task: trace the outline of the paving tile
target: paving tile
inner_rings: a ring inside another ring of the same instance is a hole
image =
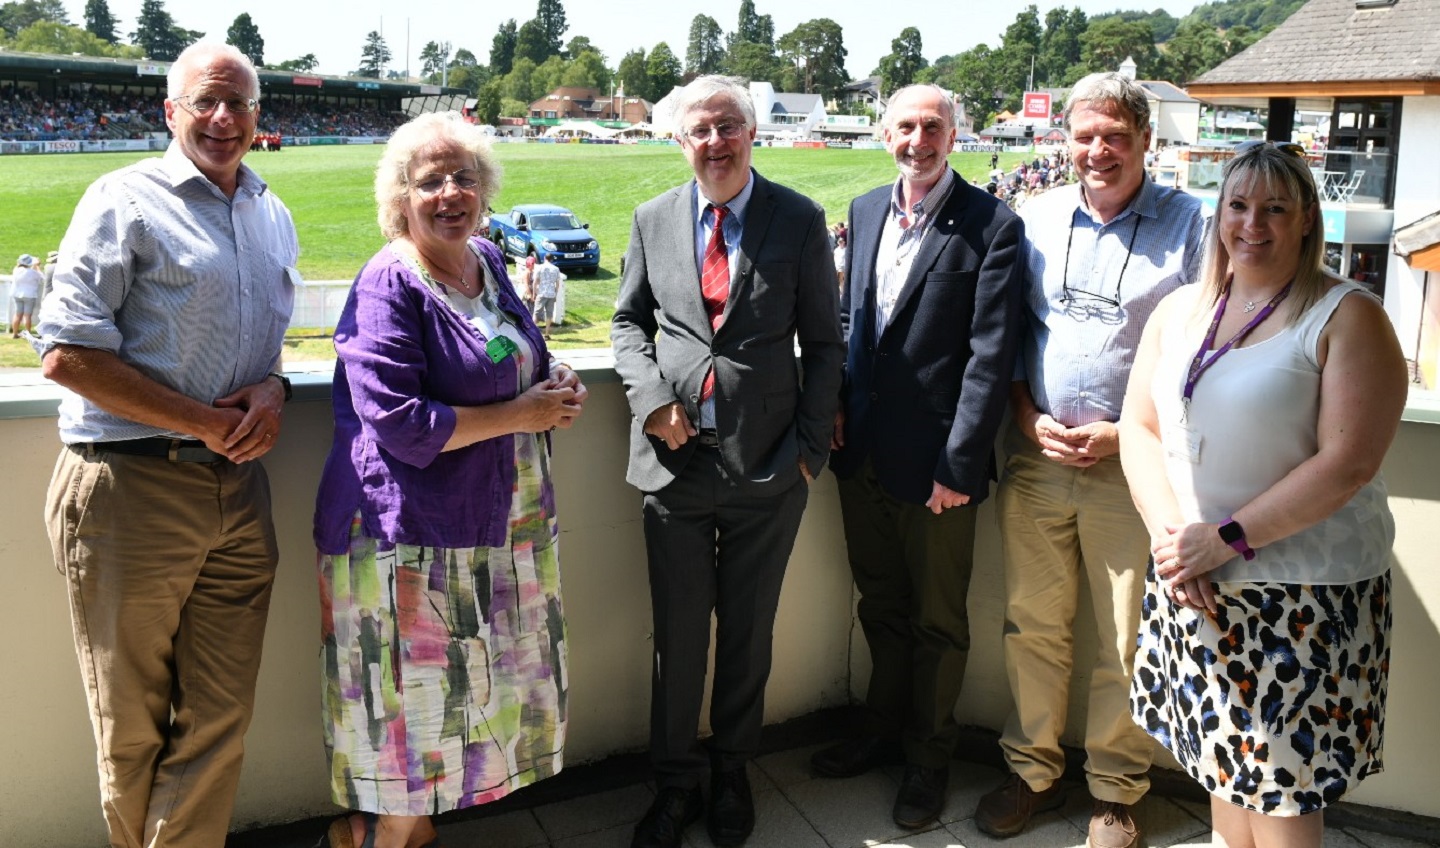
[[[907,836],[901,836],[885,841],[871,844],[871,848],[962,848],[956,836],[943,827],[938,827],[932,830]]]
[[[956,821],[972,818],[981,797],[1000,785],[1006,774],[1001,770],[978,764],[960,761],[954,761],[951,768],[949,796],[940,820],[946,824]]]
[[[1368,848],[1424,848],[1432,843],[1407,839],[1400,837],[1363,830],[1356,828],[1345,828],[1344,832]],[[1333,830],[1341,830],[1338,828],[1327,828],[1327,833]]]
[[[973,818],[948,824],[947,829],[963,848],[1060,848],[1075,848],[1086,845],[1086,834],[1057,812],[1051,812],[1034,817],[1029,827],[1021,834],[1001,840],[990,837],[980,832],[974,822]]]
[[[653,790],[645,784],[637,784],[610,791],[601,792],[534,808],[533,812],[548,839],[555,842],[579,835],[599,832],[624,824],[628,832],[647,810],[654,798]]]
[[[629,848],[633,835],[633,825],[627,824],[557,840],[549,844],[557,848]],[[488,846],[478,846],[474,848],[488,848]]]
[[[864,775],[846,779],[824,780],[817,779],[785,787],[783,793],[832,848],[848,848],[882,843],[890,838],[905,835],[905,831],[893,822],[891,815],[897,784],[882,771],[873,771]]]
[[[756,791],[753,796],[756,810],[756,828],[745,844],[749,848],[827,848],[827,843],[815,829],[777,788],[763,791]],[[695,848],[714,848],[702,820],[686,832],[686,844]]]
[[[505,846],[509,848],[542,848],[550,843],[530,810],[520,810],[515,812],[451,824],[438,824],[437,829],[443,843],[450,848],[466,848],[470,846]]]
[[[1323,848],[1365,848],[1364,844],[1353,836],[1340,828],[1326,828],[1322,842]]]
[[[1205,812],[1203,820],[1169,799],[1156,796],[1147,796],[1132,808],[1132,814],[1143,835],[1145,842],[1152,848],[1159,848],[1183,842],[1192,842],[1203,835],[1207,841],[1210,830],[1208,808]],[[1093,801],[1082,783],[1068,793],[1066,802],[1059,813],[1082,832],[1087,832],[1093,809]]]
[[[810,769],[810,759],[813,753],[828,746],[834,742],[828,742],[821,744],[782,751],[758,757],[755,762],[767,776],[774,786],[782,788],[810,780],[816,779]]]

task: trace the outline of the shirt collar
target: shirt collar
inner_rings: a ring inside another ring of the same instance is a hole
[[[1140,189],[1123,211],[1107,223],[1113,224],[1123,219],[1132,213],[1148,218],[1156,219],[1159,215],[1158,204],[1159,188],[1148,176],[1143,179]],[[1078,213],[1089,218],[1101,227],[1087,204],[1082,187],[1078,193]]]
[[[918,222],[928,221],[935,210],[944,204],[953,189],[955,181],[955,173],[948,164],[937,182],[919,203],[914,204],[914,208],[908,210],[904,209],[904,178],[897,178],[892,189],[891,202],[891,216],[899,217],[909,215],[912,219],[912,227]]]
[[[178,142],[172,140],[162,159],[162,167],[175,186],[191,180],[199,180],[219,191],[213,184],[184,153]],[[267,183],[245,164],[241,161],[237,174],[237,191],[258,196],[264,193],[268,188]]]
[[[755,180],[753,168],[747,178],[746,184],[736,196],[723,204],[713,204],[727,207],[729,216],[738,223],[742,220],[752,194]],[[697,221],[703,222],[703,217],[707,208],[713,203],[705,197],[698,182],[695,182],[693,195],[695,204],[695,213]]]

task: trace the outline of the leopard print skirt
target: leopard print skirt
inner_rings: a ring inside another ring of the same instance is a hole
[[[1390,573],[1344,586],[1238,582],[1216,584],[1218,611],[1214,616],[1177,605],[1164,594],[1151,569],[1146,586],[1131,695],[1132,719],[1173,754],[1182,767],[1214,796],[1255,812],[1290,817],[1317,811],[1339,800],[1365,777],[1380,772],[1391,624]]]

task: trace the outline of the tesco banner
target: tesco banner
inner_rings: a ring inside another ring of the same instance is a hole
[[[1048,122],[1051,115],[1051,94],[1043,92],[1026,92],[1023,97],[1023,103],[1021,115],[1021,119]]]
[[[60,140],[45,142],[45,152],[52,153],[74,153],[80,151],[80,142],[73,140]]]

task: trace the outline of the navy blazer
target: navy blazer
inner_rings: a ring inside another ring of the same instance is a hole
[[[832,469],[842,478],[854,475],[869,456],[882,489],[901,501],[924,504],[937,481],[979,503],[988,495],[990,481],[995,478],[994,440],[1006,408],[1021,331],[1025,244],[1021,220],[998,199],[972,186],[957,174],[949,199],[933,214],[932,229],[922,240],[887,327],[876,334],[876,257],[894,186],[886,185],[854,200],[850,208],[850,238],[842,308],[849,331],[847,365],[842,385],[845,446],[832,456]]]

